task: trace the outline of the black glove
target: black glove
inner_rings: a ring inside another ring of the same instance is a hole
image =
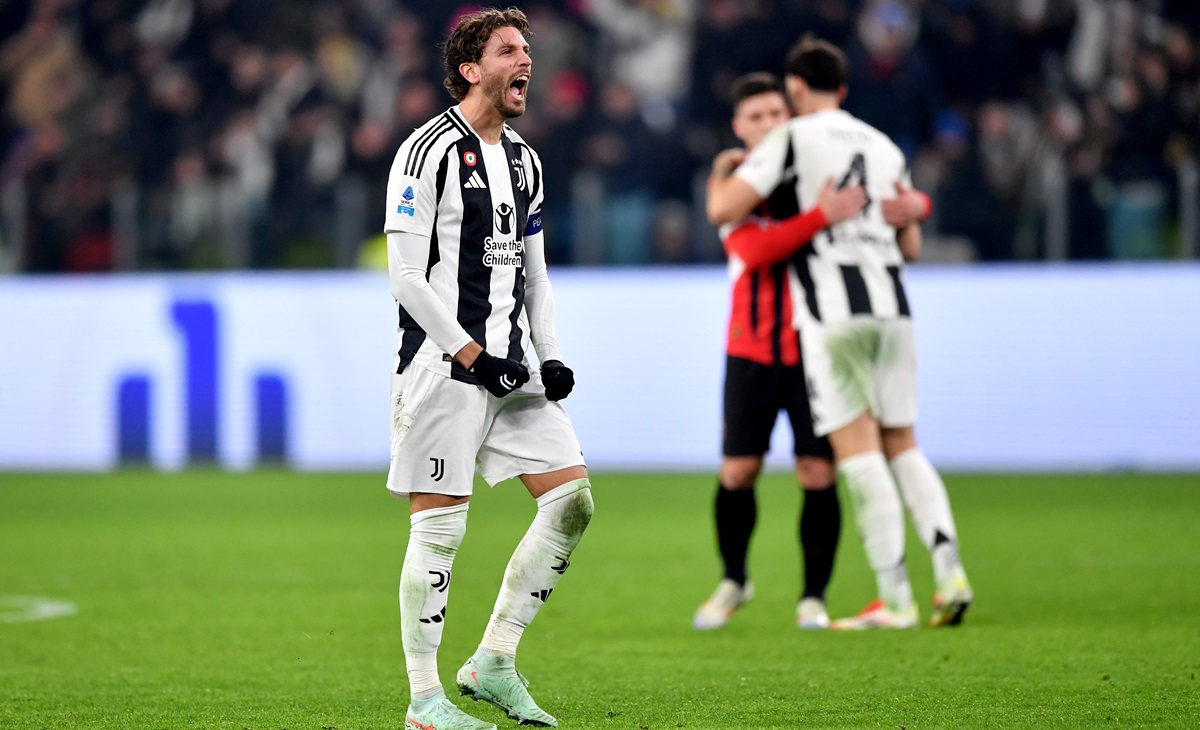
[[[470,370],[484,387],[493,395],[500,398],[505,396],[529,381],[530,376],[526,367],[520,363],[513,360],[494,357],[485,351],[481,351],[475,360]]]
[[[541,373],[547,399],[551,401],[558,401],[567,397],[572,391],[575,383],[573,371],[558,360],[548,360],[541,365]]]

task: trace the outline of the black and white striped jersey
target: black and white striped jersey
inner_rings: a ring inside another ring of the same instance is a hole
[[[735,173],[766,198],[782,183],[795,197],[797,211],[812,207],[827,178],[839,185],[863,184],[869,199],[863,214],[823,230],[814,237],[812,245],[801,249],[794,258],[794,298],[798,327],[806,320],[830,323],[862,315],[880,318],[908,317],[910,313],[903,283],[903,258],[896,240],[896,230],[885,222],[878,201],[895,196],[895,182],[908,183],[907,165],[902,152],[887,136],[842,110],[828,110],[797,117],[774,129],[759,143]]]
[[[527,245],[536,242],[541,278],[545,278],[541,231],[542,174],[539,158],[514,130],[505,125],[499,144],[485,144],[474,132],[457,107],[452,107],[415,131],[397,150],[388,181],[385,232],[405,234],[407,265],[418,259],[429,287],[461,327],[451,328],[460,336],[444,336],[440,345],[429,334],[438,332],[427,315],[424,328],[399,300],[399,335],[394,372],[401,372],[412,362],[457,379],[474,382],[474,377],[450,357],[472,338],[496,357],[522,360],[530,342],[530,327],[526,307]],[[398,286],[395,251],[389,250],[394,294]]]

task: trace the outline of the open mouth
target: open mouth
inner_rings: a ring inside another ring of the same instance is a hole
[[[517,77],[509,86],[509,95],[515,101],[520,102],[524,102],[526,97],[526,92],[529,80],[529,75],[525,74]]]

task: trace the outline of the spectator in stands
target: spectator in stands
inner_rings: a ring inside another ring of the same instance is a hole
[[[917,18],[908,6],[896,0],[873,0],[864,7],[857,24],[857,40],[847,53],[850,66],[848,85],[853,91],[847,98],[846,110],[890,137],[910,159],[914,157],[920,146],[931,140],[934,120],[941,105],[940,88],[929,62],[916,42],[920,28]]]
[[[708,228],[684,225],[711,156],[722,143],[729,103],[713,91],[741,72],[773,66],[801,27],[841,44],[853,61],[849,110],[888,133],[905,149],[918,177],[925,171],[942,181],[937,219],[926,224],[928,250],[936,252],[938,234],[967,236],[982,260],[1068,255],[1073,258],[1166,257],[1199,249],[1196,232],[1176,224],[1189,175],[1176,175],[1200,155],[1200,4],[1186,0],[1135,3],[1124,0],[1005,2],[998,0],[758,0],[531,0],[527,7],[540,52],[529,113],[512,124],[558,167],[560,184],[545,202],[561,209],[546,240],[555,263],[719,262],[715,240],[696,240]],[[218,0],[70,3],[43,1],[0,4],[0,190],[7,202],[0,226],[0,267],[37,271],[349,264],[365,204],[360,179],[381,155],[444,101],[432,42],[474,3],[338,3],[331,0]],[[215,223],[197,238],[195,202],[213,197]],[[177,255],[183,238],[206,249],[203,256]],[[1054,233],[1047,220],[1061,212],[1066,230]],[[1169,238],[1174,229],[1191,238],[1177,247]],[[1066,243],[1046,244],[1051,233]]]

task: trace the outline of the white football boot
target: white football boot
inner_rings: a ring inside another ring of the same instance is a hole
[[[753,584],[749,581],[743,586],[732,580],[726,578],[721,581],[712,595],[699,608],[694,615],[692,625],[696,630],[708,630],[721,628],[727,623],[733,612],[750,600],[754,594]]]
[[[798,628],[808,630],[823,630],[830,628],[830,619],[823,601],[815,597],[805,597],[797,604],[796,616]]]
[[[918,612],[915,604],[910,605],[906,608],[897,610],[889,609],[882,599],[876,599],[855,616],[831,621],[830,628],[834,630],[904,629],[914,628],[918,625],[919,619]]]

